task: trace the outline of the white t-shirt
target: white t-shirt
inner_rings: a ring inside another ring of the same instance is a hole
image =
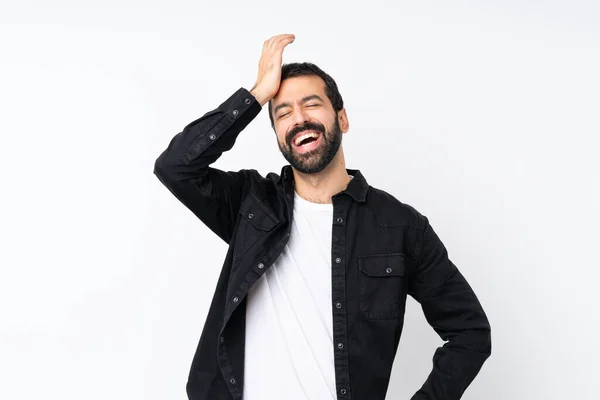
[[[245,353],[244,400],[267,400],[276,399],[297,400],[336,399],[334,359],[332,308],[331,247],[333,218],[333,204],[318,204],[307,201],[294,192],[294,202],[292,226],[289,241],[282,253],[275,262],[251,288],[247,296]]]

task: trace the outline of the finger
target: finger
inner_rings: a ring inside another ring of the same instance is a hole
[[[278,35],[271,38],[265,42],[265,46],[269,48],[277,47],[280,43],[289,41],[290,40],[294,41],[292,40],[296,39],[294,34],[281,34],[283,35]]]
[[[287,39],[295,37],[295,35],[293,34],[280,34],[282,35],[277,35],[271,38],[271,41],[274,43],[279,42],[283,40],[287,40]]]
[[[288,38],[281,41],[275,46],[278,48],[282,48],[286,46],[295,41],[295,39],[293,36],[292,38]]]
[[[274,51],[272,52],[282,53],[284,48],[288,45],[294,42],[295,38],[289,38],[276,43],[272,45],[273,46],[267,50],[270,51]]]

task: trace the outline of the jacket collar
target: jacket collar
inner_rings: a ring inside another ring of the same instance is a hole
[[[356,201],[361,202],[365,202],[369,185],[359,169],[346,169],[346,170],[348,174],[353,176],[345,190],[341,192],[349,195]],[[281,174],[277,180],[277,184],[283,181],[285,188],[292,190],[294,177],[291,165],[287,164],[282,167]]]

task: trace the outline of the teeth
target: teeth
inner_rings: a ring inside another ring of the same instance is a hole
[[[295,144],[296,146],[300,146],[298,145],[305,139],[309,137],[313,137],[316,138],[318,137],[318,133],[314,132],[310,132],[303,134],[295,139]]]

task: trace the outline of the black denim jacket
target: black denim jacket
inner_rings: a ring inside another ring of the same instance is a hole
[[[427,321],[446,343],[435,351],[432,371],[412,400],[458,400],[491,354],[490,325],[479,301],[464,277],[449,259],[447,251],[424,215],[384,191],[370,186],[358,170],[347,169],[354,177],[345,190],[333,196],[332,257],[332,308],[336,393],[339,400],[383,400],[387,391],[392,365],[403,327],[406,299],[408,294],[420,303]],[[241,88],[218,107],[189,124],[171,140],[167,148],[155,161],[154,172],[160,181],[209,228],[229,245],[203,331],[192,363],[187,385],[187,393],[190,400],[241,399],[244,373],[245,307],[248,290],[274,262],[285,246],[290,235],[293,205],[293,174],[289,165],[284,166],[280,174],[270,173],[264,178],[256,170],[224,171],[209,166],[224,152],[232,148],[238,135],[261,111],[261,106],[246,89]]]

